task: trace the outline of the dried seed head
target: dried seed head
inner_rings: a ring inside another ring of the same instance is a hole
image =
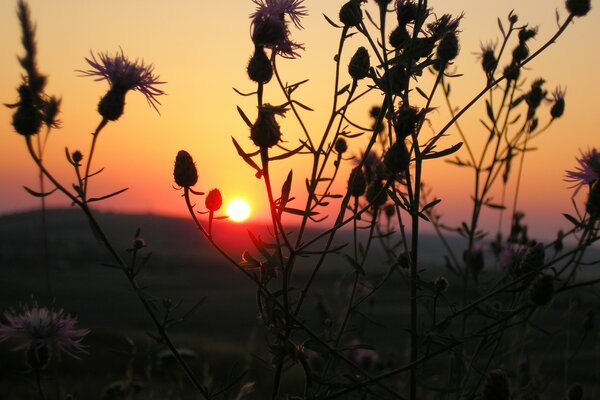
[[[258,83],[265,84],[269,82],[272,77],[273,73],[273,69],[270,61],[265,52],[264,48],[261,46],[255,46],[255,50],[253,55],[250,59],[248,63],[247,70],[248,75],[251,80]]]
[[[368,51],[365,47],[359,47],[351,59],[348,68],[349,75],[355,80],[360,80],[368,76],[370,67],[370,59]]]
[[[218,211],[221,207],[223,202],[221,192],[217,189],[212,189],[207,195],[205,201],[205,205],[208,210],[213,212]]]
[[[359,197],[365,193],[366,185],[366,178],[364,173],[361,168],[355,167],[352,171],[349,178],[348,183],[348,188],[350,195],[355,197]]]
[[[554,295],[554,280],[551,276],[547,275],[540,275],[533,281],[529,291],[529,298],[532,304],[536,306],[542,306],[548,304],[552,299]]]
[[[188,152],[182,150],[178,152],[176,157],[174,169],[174,179],[177,185],[181,187],[188,188],[195,185],[197,183],[198,177],[197,170],[194,162],[191,156]]]
[[[413,0],[396,0],[396,10],[398,22],[400,26],[404,26],[409,23],[413,22],[417,18],[418,6]]]
[[[509,382],[505,372],[501,370],[493,370],[489,372],[489,373],[485,383],[482,395],[482,400],[509,400],[510,396],[510,391]]]
[[[350,0],[341,7],[339,14],[339,19],[345,26],[350,27],[354,27],[358,26],[362,22],[363,16],[362,11],[360,7],[361,0]]]
[[[591,7],[591,0],[566,0],[566,7],[568,12],[574,16],[581,17],[586,15],[590,11]]]

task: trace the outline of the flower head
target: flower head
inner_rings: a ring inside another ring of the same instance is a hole
[[[564,180],[568,182],[572,182],[573,184],[572,188],[576,188],[572,196],[575,196],[582,187],[586,185],[591,185],[596,181],[600,180],[600,154],[597,149],[589,149],[585,152],[581,151],[581,157],[577,158],[578,165],[575,168],[575,170],[566,171],[566,176]]]
[[[218,211],[221,208],[223,201],[221,193],[218,189],[212,189],[208,194],[205,200],[205,205],[208,210],[214,212]]]
[[[107,53],[98,53],[96,57],[92,52],[90,58],[85,58],[91,69],[84,71],[80,71],[86,76],[97,77],[97,82],[104,79],[108,81],[111,88],[124,94],[130,90],[135,90],[143,94],[146,98],[149,104],[158,112],[157,104],[161,103],[155,98],[166,93],[155,86],[166,83],[161,81],[159,76],[154,74],[154,66],[151,64],[145,64],[143,60],[137,60],[133,61],[126,57],[122,50],[113,56]]]
[[[77,329],[75,326],[78,320],[62,311],[39,307],[35,303],[32,307],[24,306],[21,314],[11,310],[3,313],[7,324],[0,324],[0,342],[9,339],[14,339],[20,343],[13,350],[27,349],[31,351],[38,351],[44,349],[51,349],[59,352],[63,352],[77,359],[77,353],[86,353],[84,347],[81,343],[82,339],[89,333],[89,329]]]
[[[184,150],[180,150],[176,157],[174,168],[174,173],[173,173],[176,184],[183,188],[188,188],[195,185],[197,183],[198,177],[197,169],[192,157],[188,152]]]
[[[304,47],[289,38],[290,34],[288,23],[285,18],[286,14],[298,29],[302,29],[301,18],[307,15],[306,9],[302,4],[305,0],[252,0],[257,6],[256,10],[251,16],[252,39],[255,45],[271,49],[275,53],[287,58],[294,58],[300,55],[296,52]]]
[[[565,98],[566,90],[559,87],[552,92],[552,99],[553,105],[551,109],[551,118],[558,118],[562,116],[564,112],[565,106]]]

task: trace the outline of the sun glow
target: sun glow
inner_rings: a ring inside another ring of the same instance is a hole
[[[249,204],[245,200],[239,199],[234,199],[228,204],[227,209],[227,213],[230,219],[236,222],[240,222],[245,221],[249,217],[251,210]]]

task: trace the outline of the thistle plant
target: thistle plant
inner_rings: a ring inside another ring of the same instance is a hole
[[[324,16],[339,38],[330,97],[331,110],[320,129],[307,125],[304,116],[313,109],[298,94],[308,79],[288,81],[278,67],[281,59],[298,63],[306,47],[301,42],[303,20],[310,11],[303,0],[252,0],[256,8],[249,20],[251,46],[246,70],[248,90],[235,90],[256,104],[236,109],[248,130],[234,134],[232,148],[263,184],[270,220],[268,237],[249,231],[252,247],[239,254],[230,252],[215,234],[224,216],[221,188],[203,188],[206,173],[201,156],[181,149],[175,156],[172,178],[193,224],[209,244],[254,285],[256,309],[264,339],[267,376],[249,370],[252,381],[242,385],[237,398],[261,398],[282,399],[505,399],[539,395],[541,384],[531,377],[526,359],[529,333],[562,295],[600,283],[600,279],[580,279],[577,273],[588,264],[585,254],[600,237],[600,157],[596,148],[583,150],[576,167],[563,177],[573,189],[574,215],[565,214],[573,227],[545,244],[530,238],[518,200],[526,157],[539,137],[566,112],[566,91],[559,86],[549,90],[543,78],[530,78],[526,67],[590,10],[590,0],[566,0],[567,16],[550,37],[543,39],[537,29],[519,21],[516,11],[499,20],[500,39],[483,44],[479,56],[485,84],[463,108],[455,109],[450,91],[459,70],[463,15],[437,14],[425,0],[349,0],[340,5],[338,16]],[[121,270],[154,325],[157,342],[164,344],[200,396],[205,399],[232,398],[229,389],[243,381],[240,377],[221,390],[210,386],[189,365],[169,335],[169,329],[181,321],[171,300],[153,298],[137,280],[149,258],[138,229],[125,259],[99,225],[90,205],[123,193],[125,188],[106,195],[92,195],[91,178],[102,171],[93,171],[91,164],[100,133],[117,122],[125,110],[125,96],[131,91],[139,91],[157,112],[163,83],[150,64],[128,58],[122,49],[113,55],[102,52],[85,59],[90,68],[79,73],[108,82],[109,88],[96,107],[101,119],[93,133],[89,153],[67,150],[67,161],[77,180],[70,186],[56,180],[31,142],[43,124],[50,128],[44,82],[33,61],[22,61],[25,73],[12,125],[24,137],[31,158],[55,189],[31,193],[43,198],[57,190],[81,209],[113,259],[111,266]],[[469,219],[456,226],[447,225],[437,207],[441,200],[427,184],[429,162],[440,158],[457,167],[470,170],[473,177]],[[387,293],[396,296],[391,318],[403,328],[402,332],[387,332],[396,351],[391,355],[373,344],[375,302]],[[439,260],[447,267],[431,278],[423,260],[423,225],[432,226],[446,247]],[[486,106],[482,122],[485,140],[479,149],[461,122],[466,112],[479,102]],[[345,265],[349,272],[336,279],[348,289],[319,295],[317,285],[326,281],[325,270],[334,264]],[[33,33],[25,4],[18,3],[27,60],[35,60]],[[290,169],[284,181],[275,182],[271,172],[287,159],[307,159],[307,170]],[[564,391],[571,398],[582,397],[567,371],[577,351],[564,359]],[[435,109],[447,106],[451,118],[438,129],[430,123]],[[497,232],[482,229],[482,214],[498,212]],[[355,120],[370,113],[374,123],[368,128]],[[286,139],[291,129],[301,132],[298,144]],[[451,245],[450,233],[461,237],[460,247]],[[288,382],[302,375],[300,389]],[[250,137],[250,149],[241,144],[240,137]],[[573,240],[576,246],[565,248],[562,240]],[[403,298],[406,302],[407,319],[401,312]],[[580,195],[586,196],[583,207],[576,202]],[[516,179],[514,192],[509,192],[509,182]],[[264,89],[278,89],[279,98]],[[377,104],[365,108],[364,99]],[[490,273],[492,263],[502,267]],[[500,201],[491,197],[500,191]]]

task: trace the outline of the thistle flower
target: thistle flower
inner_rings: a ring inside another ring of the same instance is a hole
[[[567,92],[559,87],[552,92],[552,99],[553,105],[550,112],[553,119],[561,117],[563,115],[565,107],[565,102],[564,98],[566,93]]]
[[[398,22],[401,27],[416,20],[418,12],[418,5],[412,0],[396,0],[395,6],[397,17]]]
[[[482,67],[488,78],[490,78],[497,65],[497,61],[495,55],[495,50],[498,43],[489,42],[488,43],[480,45],[481,51],[479,55],[481,62]]]
[[[251,36],[253,41],[256,46],[263,46],[270,49],[275,53],[287,58],[294,58],[299,56],[297,50],[305,49],[302,45],[295,42],[289,38],[290,34],[288,23],[285,18],[286,14],[298,29],[302,29],[301,18],[307,15],[306,9],[302,4],[305,0],[252,0],[257,6],[256,11],[249,17],[252,19],[251,26],[252,32]]]
[[[12,310],[3,313],[7,324],[0,324],[0,342],[9,339],[13,339],[19,343],[12,349],[16,351],[27,349],[29,362],[32,367],[41,368],[49,361],[50,351],[63,352],[74,358],[78,359],[78,353],[86,353],[81,341],[89,333],[89,329],[76,329],[77,319],[67,314],[62,310],[56,310],[40,307],[35,303],[32,307],[24,306],[20,314]]]
[[[368,76],[370,67],[370,59],[368,51],[363,47],[359,47],[351,59],[348,68],[349,75],[355,80],[360,80]]]
[[[218,189],[212,189],[207,195],[205,201],[205,205],[208,210],[213,212],[217,211],[221,208],[223,201],[221,193]]]
[[[586,185],[591,185],[600,179],[600,154],[596,148],[592,149],[589,149],[585,152],[581,151],[581,157],[577,159],[578,164],[575,168],[575,170],[566,171],[565,181],[573,183],[571,188],[575,188],[573,195],[574,197],[582,187]]]
[[[269,104],[265,104],[259,107],[258,115],[254,124],[251,129],[251,138],[255,145],[261,148],[269,148],[275,145],[280,141],[281,135],[280,127],[275,119],[275,115],[283,116],[287,110],[285,107],[277,106],[273,106]]]
[[[451,14],[445,14],[435,21],[427,25],[428,30],[430,34],[433,38],[437,40],[449,33],[454,33],[458,32],[458,27],[462,18],[465,17],[463,13],[457,17],[453,18]]]
[[[157,106],[161,103],[155,98],[166,93],[155,86],[165,84],[154,72],[154,66],[150,64],[145,64],[143,60],[131,60],[125,56],[122,50],[112,56],[107,53],[98,53],[97,58],[92,52],[90,58],[85,58],[91,69],[85,71],[79,70],[84,76],[97,77],[96,81],[107,80],[110,86],[109,90],[101,100],[98,106],[98,111],[105,119],[114,121],[120,117],[123,112],[125,95],[130,90],[138,91],[145,96],[149,104],[158,112]]]

